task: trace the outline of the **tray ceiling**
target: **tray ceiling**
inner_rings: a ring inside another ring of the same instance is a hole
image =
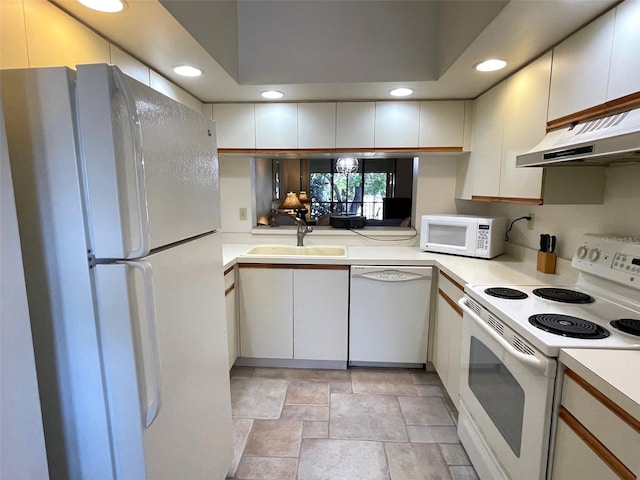
[[[415,89],[413,99],[474,98],[545,51],[616,3],[612,0],[494,0],[412,0],[329,1],[322,0],[128,0],[128,7],[121,14],[106,14],[90,11],[74,0],[58,0],[54,3],[204,102],[260,101],[259,92],[267,87],[285,91],[285,100],[370,100],[389,99],[388,90],[401,84]],[[473,65],[489,56],[509,60],[507,70],[486,74],[474,72]],[[184,79],[172,73],[171,66],[182,63],[193,63],[204,69],[206,74],[196,79]]]

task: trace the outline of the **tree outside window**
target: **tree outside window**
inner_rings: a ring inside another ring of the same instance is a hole
[[[311,159],[309,173],[309,187],[311,199],[311,217],[317,218],[329,213],[362,215],[371,220],[384,220],[384,203],[395,196],[396,168],[397,159],[360,159],[359,171],[349,175],[347,192],[347,176],[335,171],[335,159]]]

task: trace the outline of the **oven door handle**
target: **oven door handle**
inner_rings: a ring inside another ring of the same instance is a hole
[[[496,332],[472,310],[467,305],[467,298],[463,297],[457,302],[463,311],[469,315],[478,326],[494,340],[500,344],[506,352],[521,362],[527,365],[543,372],[546,374],[547,370],[547,365],[535,356],[524,354],[517,350],[501,336]]]

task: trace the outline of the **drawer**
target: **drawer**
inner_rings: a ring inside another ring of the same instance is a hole
[[[235,283],[235,267],[231,267],[224,272],[224,284],[225,292],[229,291],[229,290]]]
[[[566,371],[563,382],[562,404],[585,428],[632,472],[638,476],[640,444],[640,433],[637,429],[638,421],[629,416],[625,420],[595,396],[604,397],[604,402],[609,403],[615,410],[616,406],[593,387],[571,371]],[[620,414],[625,417],[625,411]]]
[[[456,303],[464,296],[464,287],[460,285],[445,273],[439,270],[438,281],[438,289],[443,291],[448,297]]]

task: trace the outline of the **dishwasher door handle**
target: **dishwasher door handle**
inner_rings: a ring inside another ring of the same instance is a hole
[[[414,273],[408,272],[403,272],[395,270],[385,270],[383,271],[370,272],[359,275],[362,278],[375,281],[386,282],[401,282],[424,279],[430,279],[430,276],[420,275]]]

